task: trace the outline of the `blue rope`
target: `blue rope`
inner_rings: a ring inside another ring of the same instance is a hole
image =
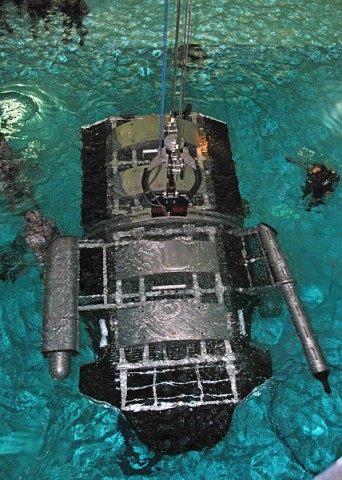
[[[166,66],[167,42],[168,17],[168,11],[169,5],[168,0],[165,0],[164,13],[164,24],[163,47],[163,53],[162,72],[161,93],[160,116],[159,140],[159,152],[162,147],[162,140],[164,125],[164,112],[165,90]]]

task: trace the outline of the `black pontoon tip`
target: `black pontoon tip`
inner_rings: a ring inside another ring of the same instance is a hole
[[[328,381],[329,371],[330,370],[326,370],[324,371],[318,372],[312,375],[317,379],[323,384],[324,390],[327,394],[333,393],[332,392],[332,391]]]

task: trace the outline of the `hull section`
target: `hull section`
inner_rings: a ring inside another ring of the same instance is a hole
[[[133,427],[142,441],[157,451],[172,454],[213,446],[227,433],[236,405],[272,375],[270,354],[251,346],[250,336],[253,311],[258,307],[262,316],[279,316],[281,292],[287,305],[312,373],[322,383],[326,394],[331,392],[328,380],[329,371],[272,228],[265,224],[243,229],[243,208],[225,124],[197,113],[187,114],[177,124],[181,135],[175,134],[175,119],[164,117],[164,148],[158,142],[159,115],[112,117],[82,129],[83,146],[82,153],[83,176],[82,217],[85,238],[59,237],[50,245],[46,256],[42,351],[49,359],[51,376],[60,381],[69,374],[71,356],[78,353],[79,317],[87,324],[93,343],[95,358],[94,363],[81,367],[80,391],[91,398],[118,407]]]
[[[191,114],[182,124],[184,141],[201,174],[201,183],[189,203],[186,216],[172,210],[168,216],[152,216],[153,206],[142,186],[144,171],[158,152],[158,116],[134,117],[114,117],[82,129],[83,190],[82,221],[88,239],[80,242],[80,314],[91,330],[97,362],[81,367],[80,389],[85,395],[118,407],[131,423],[142,440],[157,451],[176,453],[214,445],[227,433],[235,406],[255,388],[271,376],[271,361],[268,353],[256,349],[250,345],[251,316],[259,300],[255,288],[272,283],[260,248],[257,230],[242,230],[243,208],[225,124],[199,114]],[[162,195],[167,173],[162,165],[149,183],[155,195]],[[196,181],[194,171],[186,167],[183,178],[178,179],[177,189],[181,194],[190,190]]]

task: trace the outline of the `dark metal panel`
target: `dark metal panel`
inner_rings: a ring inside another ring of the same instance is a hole
[[[111,124],[109,120],[105,120],[88,127],[81,129],[83,146],[81,156],[83,173],[82,186],[82,224],[85,231],[93,224],[102,220],[108,218],[107,207],[107,177],[106,164],[108,155],[110,155],[111,144],[110,140]]]
[[[241,216],[241,225],[244,214],[242,202],[238,186],[238,180],[236,175],[235,168],[230,145],[228,129],[226,124],[205,116],[199,116],[199,123],[204,129],[208,144],[208,153],[212,160],[209,177],[214,190],[216,202],[215,209],[217,212],[229,215]]]

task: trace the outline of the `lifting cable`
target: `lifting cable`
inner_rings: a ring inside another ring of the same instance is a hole
[[[179,37],[180,24],[181,4],[181,0],[178,0],[177,5],[177,9],[176,30],[175,34],[174,57],[173,71],[172,90],[171,113],[172,118],[175,114],[175,99],[176,81],[177,75],[178,59]]]
[[[181,126],[181,122],[183,109],[183,105],[185,89],[185,85],[186,71],[188,56],[188,51],[190,35],[191,11],[192,4],[192,0],[187,0],[186,7],[185,19],[184,28],[183,49],[182,62],[181,81],[180,88],[179,111],[178,116],[178,128],[177,143],[180,147],[182,135]]]
[[[181,127],[181,123],[183,108],[186,72],[190,34],[192,0],[186,0],[183,39],[182,61],[181,68],[180,93],[178,115],[177,132],[177,144],[180,145],[182,136]],[[166,78],[167,50],[168,19],[169,7],[169,0],[165,0],[164,7],[164,22],[163,45],[162,71],[161,88],[160,120],[159,133],[159,152],[161,151],[162,147],[164,124],[164,111]],[[174,53],[172,88],[171,111],[171,116],[174,116],[175,112],[175,103],[176,85],[178,61],[179,36],[180,30],[181,4],[181,0],[177,0],[177,10],[176,27]]]
[[[159,139],[159,153],[162,148],[162,141],[164,126],[164,112],[165,90],[166,64],[167,45],[168,15],[168,11],[169,5],[168,0],[165,0],[164,9],[164,22],[163,45],[163,49],[162,70],[161,93],[160,116]]]
[[[191,13],[192,0],[187,0],[185,17],[183,45],[182,62],[181,80],[180,91],[179,112],[179,116],[181,116],[183,109],[184,92],[185,88],[186,66],[187,68],[188,51],[190,35],[190,31]]]

